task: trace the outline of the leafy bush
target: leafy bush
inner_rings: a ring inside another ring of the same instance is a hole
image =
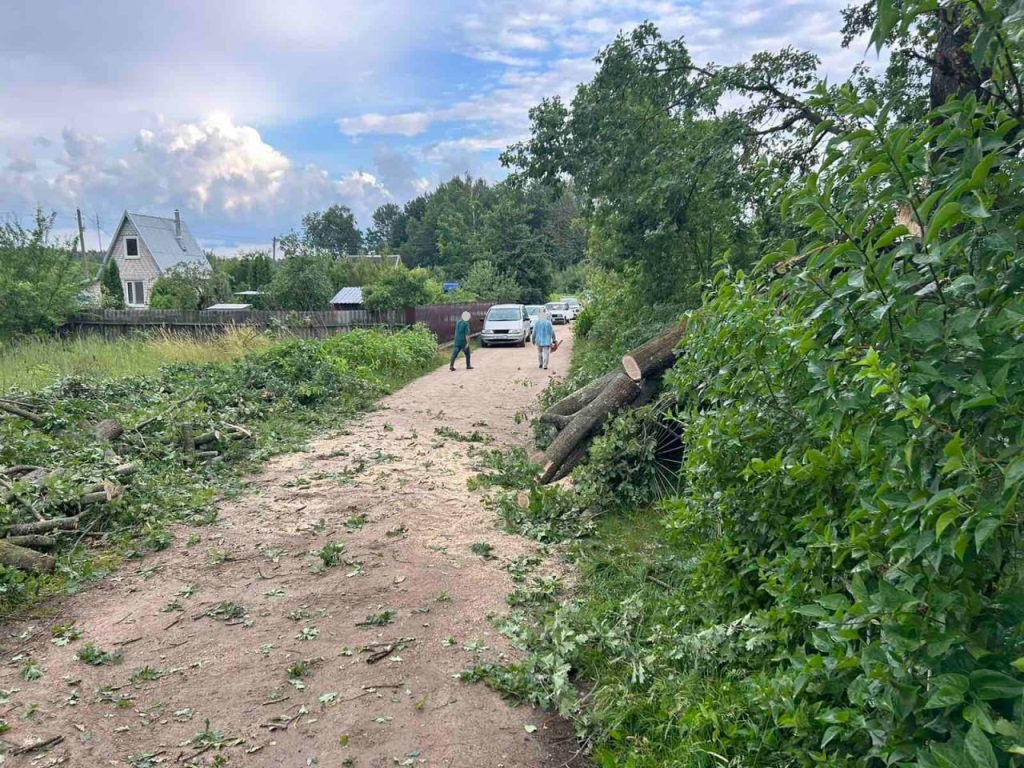
[[[329,262],[324,256],[302,253],[288,255],[275,270],[269,287],[268,304],[275,310],[318,311],[327,310],[334,291],[330,277]]]
[[[424,268],[408,269],[402,265],[384,270],[376,281],[364,287],[363,294],[364,305],[369,309],[377,311],[397,310],[407,307],[433,304],[443,296],[441,286],[431,278],[430,273]]]
[[[154,282],[150,297],[150,309],[202,310],[231,298],[231,290],[228,277],[224,271],[190,264],[179,264],[166,271]]]
[[[16,335],[50,330],[60,325],[79,304],[79,295],[86,286],[87,278],[83,265],[75,259],[74,240],[56,240],[53,234],[54,215],[47,216],[38,210],[31,228],[26,228],[16,221],[6,223],[0,226],[0,339]]]
[[[101,280],[101,301],[104,309],[125,310],[125,302],[124,289],[116,259],[111,258],[103,268]]]

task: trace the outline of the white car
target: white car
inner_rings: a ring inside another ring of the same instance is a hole
[[[560,302],[565,304],[570,313],[569,321],[573,321],[578,317],[582,310],[582,306],[580,302],[576,297],[569,296],[567,297],[562,297]]]
[[[545,305],[552,324],[569,324],[569,312],[565,304],[561,302],[550,302]]]
[[[492,306],[485,316],[483,329],[480,336],[481,346],[485,347],[497,344],[513,344],[522,347],[532,338],[532,323],[525,306],[521,304],[504,304]]]

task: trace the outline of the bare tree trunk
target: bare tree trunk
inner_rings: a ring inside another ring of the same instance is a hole
[[[98,439],[103,441],[110,442],[119,438],[124,434],[124,430],[121,424],[113,419],[108,419],[102,421],[95,425],[94,432]]]
[[[614,376],[616,372],[612,372],[580,389],[552,405],[546,410],[546,414],[569,416],[577,412],[589,403],[602,392]]]

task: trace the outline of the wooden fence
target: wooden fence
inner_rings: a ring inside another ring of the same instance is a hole
[[[117,339],[134,333],[158,330],[197,335],[222,333],[231,327],[247,327],[262,331],[273,331],[300,338],[322,338],[349,331],[356,328],[387,327],[397,328],[423,324],[435,334],[440,342],[452,341],[455,323],[464,310],[472,313],[471,328],[474,333],[481,331],[483,318],[491,303],[467,304],[449,304],[409,308],[386,312],[374,312],[367,310],[346,310],[311,312],[289,311],[224,311],[132,310],[86,310],[72,316],[61,331],[68,335],[102,334],[106,339]]]

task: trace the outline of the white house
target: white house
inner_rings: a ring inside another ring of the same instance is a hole
[[[176,209],[172,219],[125,212],[113,236],[103,261],[103,268],[111,258],[115,258],[123,285],[126,304],[133,308],[144,308],[148,306],[153,284],[159,276],[177,265],[193,265],[201,269],[211,269],[208,259]]]

